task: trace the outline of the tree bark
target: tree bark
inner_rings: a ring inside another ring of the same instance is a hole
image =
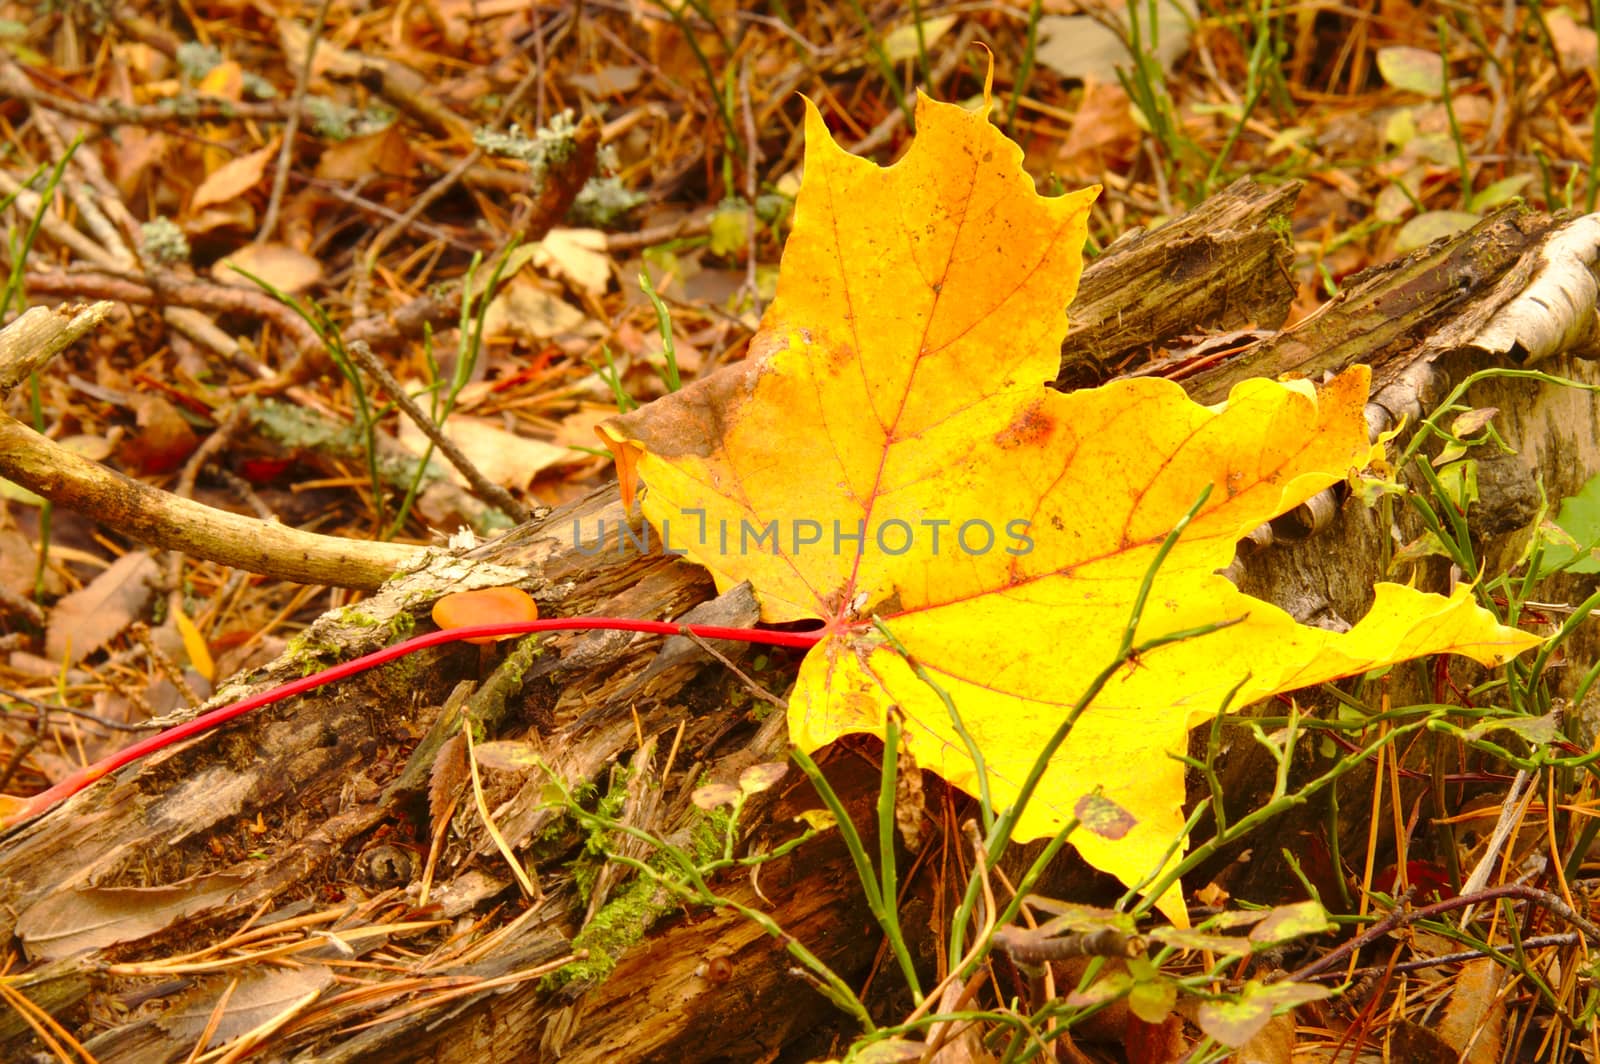
[[[553,636],[521,651],[438,648],[254,715],[120,772],[43,818],[12,832],[0,846],[0,938],[37,966],[17,987],[80,1037],[101,1062],[183,1059],[236,976],[217,1039],[280,1019],[256,1060],[351,1061],[799,1059],[846,1043],[854,1027],[799,975],[784,943],[729,909],[685,911],[586,854],[587,833],[551,802],[545,777],[488,772],[483,801],[541,895],[529,900],[477,813],[473,785],[452,766],[450,727],[461,681],[481,682],[464,704],[495,738],[525,742],[568,790],[622,794],[625,822],[673,838],[692,820],[691,789],[785,757],[784,730],[742,678],[688,642],[604,631]],[[1060,381],[1088,385],[1125,372],[1166,373],[1208,403],[1246,376],[1325,373],[1359,361],[1375,366],[1375,418],[1409,418],[1467,372],[1541,351],[1548,372],[1592,383],[1594,292],[1577,296],[1554,345],[1502,326],[1517,297],[1550,277],[1540,255],[1564,239],[1577,248],[1572,278],[1595,267],[1591,222],[1503,210],[1467,233],[1361,277],[1316,316],[1279,332],[1290,298],[1286,217],[1295,190],[1242,183],[1185,217],[1113,247],[1085,273]],[[714,600],[708,576],[677,558],[627,549],[585,553],[574,528],[645,529],[622,510],[614,486],[516,529],[464,558],[437,558],[358,605],[322,618],[280,661],[218,694],[219,703],[393,641],[444,591],[512,582],[529,589],[546,615],[602,614],[677,619],[698,608],[725,624],[752,624],[754,604],[737,590]],[[1538,482],[1553,501],[1600,471],[1594,432],[1600,413],[1591,392],[1503,378],[1476,386],[1468,401],[1500,408],[1494,424],[1516,453],[1484,463],[1480,557],[1510,552],[1535,518]],[[749,875],[718,880],[719,893],[761,911],[823,959],[889,1022],[908,1011],[836,831]],[[1242,548],[1239,584],[1311,623],[1354,622],[1367,607],[1385,527],[1360,503],[1332,497]],[[903,921],[932,984],[935,928],[949,919],[945,879],[971,858],[935,844],[921,855],[902,854]],[[798,832],[790,818],[820,802],[794,772],[745,810],[743,845],[769,851]],[[870,745],[841,743],[824,764],[871,849],[878,770]],[[718,647],[750,680],[780,694],[792,680],[798,656],[739,645]],[[617,955],[609,975],[562,983],[540,973],[573,955],[575,944]],[[13,1012],[0,1018],[0,1053],[13,1060],[39,1043]],[[1270,890],[1266,876],[1220,863],[1214,871],[1238,894]],[[430,875],[426,855],[442,818],[453,824]],[[1237,759],[1237,800],[1251,799],[1249,758]],[[930,806],[948,830],[959,796]],[[628,903],[633,927],[598,933]]]

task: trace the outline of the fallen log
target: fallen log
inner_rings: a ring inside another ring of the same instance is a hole
[[[909,1011],[836,831],[711,885],[722,899],[762,914],[783,931],[775,936],[735,909],[693,906],[603,854],[629,844],[600,838],[582,813],[596,809],[685,851],[720,843],[718,823],[691,801],[694,789],[785,758],[782,717],[762,696],[792,683],[797,656],[738,644],[717,647],[724,661],[683,638],[591,630],[530,639],[513,649],[437,648],[255,714],[128,768],[0,840],[0,939],[28,965],[11,985],[107,1062],[183,1059],[197,1043],[255,1037],[258,1060],[376,1061],[797,1059],[841,1048],[857,1028],[796,965],[790,948],[805,946],[892,1023]],[[1356,281],[1317,315],[1281,331],[1290,296],[1284,219],[1295,190],[1240,183],[1183,218],[1114,246],[1085,273],[1060,381],[1080,386],[1135,372],[1167,374],[1210,403],[1245,375],[1320,374],[1360,361],[1375,366],[1374,418],[1398,424],[1473,370],[1539,355],[1551,374],[1600,383],[1585,355],[1594,353],[1596,219],[1549,218],[1517,207]],[[218,704],[391,642],[424,619],[433,600],[449,591],[514,582],[533,594],[544,616],[604,615],[751,625],[756,608],[738,589],[718,598],[702,570],[656,550],[598,549],[578,531],[598,526],[649,535],[609,486],[460,556],[438,553],[415,562],[370,599],[323,617],[277,661],[217,693]],[[1591,392],[1499,378],[1475,387],[1471,403],[1501,408],[1495,424],[1514,450],[1485,479],[1486,551],[1508,548],[1533,520],[1537,483],[1554,500],[1600,471],[1600,444],[1566,427],[1600,420]],[[1384,529],[1360,503],[1333,497],[1244,547],[1236,579],[1305,621],[1350,622],[1366,610]],[[944,879],[971,858],[960,841],[961,797],[932,789],[926,847],[902,856],[902,919],[932,983],[936,940],[952,906]],[[794,818],[821,803],[794,772],[745,807],[734,839],[738,853],[769,853],[802,833]],[[878,773],[873,744],[842,742],[823,763],[870,849]],[[550,771],[466,773],[456,730],[463,712],[491,739],[523,743]],[[0,1052],[13,1060],[43,1045],[15,1011],[0,1019]],[[1542,298],[1560,327],[1535,334],[1518,299]],[[1257,875],[1233,874],[1229,887],[1247,896]],[[1553,307],[1552,282],[1570,301]]]

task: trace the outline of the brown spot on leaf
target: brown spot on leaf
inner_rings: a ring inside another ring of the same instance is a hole
[[[1010,424],[995,435],[995,443],[1003,449],[1015,449],[1020,447],[1037,445],[1047,437],[1054,427],[1054,420],[1042,411],[1043,398],[1030,402],[1013,420]]]

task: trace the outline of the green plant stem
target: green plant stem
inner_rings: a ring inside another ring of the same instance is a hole
[[[1246,82],[1244,98],[1240,105],[1238,117],[1230,129],[1222,147],[1213,158],[1205,182],[1205,191],[1207,196],[1220,185],[1223,169],[1235,146],[1247,127],[1248,122],[1269,84],[1268,71],[1277,69],[1272,26],[1269,11],[1273,0],[1262,0],[1259,24],[1256,28],[1256,38],[1251,47],[1246,67]]]
[[[1022,812],[1032,798],[1052,759],[1079,719],[1115,675],[1136,655],[1222,629],[1237,621],[1216,623],[1157,637],[1135,646],[1134,639],[1158,571],[1184,531],[1209,497],[1213,486],[1206,485],[1195,502],[1166,537],[1144,574],[1128,621],[1122,633],[1119,649],[1112,661],[1095,676],[1040,751],[1018,791],[1016,802],[997,818],[994,828],[986,837],[987,865],[992,869],[1002,857]],[[976,904],[982,877],[988,869],[975,868],[969,879],[963,902],[952,923],[949,957],[962,958],[965,929]]]
[[[39,204],[26,229],[18,246],[11,249],[12,267],[0,296],[0,322],[5,319],[14,300],[19,310],[25,307],[23,284],[26,263],[56,192],[63,178],[65,169],[78,148],[83,142],[83,134],[78,134],[64,152],[61,158],[51,170],[44,189],[39,195]]]
[[[882,41],[871,19],[859,0],[848,0],[858,22],[861,26],[877,66],[906,121],[908,131],[915,131],[915,116],[911,105],[883,46]]]
[[[908,986],[916,988],[914,961],[899,929],[897,912],[894,908],[898,900],[893,893],[885,894],[885,884],[892,888],[894,881],[892,872],[885,872],[882,877],[875,872],[864,842],[841,799],[826,779],[820,768],[804,750],[793,748],[790,756],[809,778],[832,817],[849,854],[869,910],[882,930],[903,972],[910,973]],[[887,868],[893,861],[893,789],[889,793],[889,830],[886,842],[880,837],[880,847],[887,845],[889,851],[884,860]],[[891,750],[886,748],[884,773],[891,785],[893,780],[892,770],[887,767],[896,760]],[[883,794],[880,788],[879,818],[881,833]]]
[[[1021,100],[1025,94],[1034,68],[1037,45],[1038,27],[1042,14],[1042,0],[1032,0],[1029,11],[1025,44],[1008,109],[1006,127],[1008,135],[1015,139],[1015,123]],[[918,31],[920,48],[921,27],[919,22]]]
[[[896,709],[886,714],[885,745],[877,807],[879,854],[880,896],[884,902],[884,930],[916,1005],[922,1005],[923,995],[915,965],[898,920],[899,897],[896,854],[895,850],[899,755],[902,733]]]
[[[918,77],[921,84],[931,92],[933,87],[931,68],[929,61],[920,0],[911,0],[911,8],[917,46]]]
[[[1439,41],[1442,72],[1441,96],[1456,152],[1461,184],[1461,204],[1463,210],[1469,209],[1472,195],[1472,176],[1463,135],[1453,105],[1453,95],[1451,89],[1448,50],[1448,33],[1446,20],[1442,16],[1435,21]]]
[[[344,346],[338,326],[318,303],[311,301],[309,310],[296,299],[264,279],[231,263],[230,268],[294,311],[317,334],[340,373],[350,386],[356,407],[357,428],[362,437],[365,463],[372,493],[377,535],[382,540],[388,523],[383,479],[378,466],[378,426],[363,382]]]
[[[652,304],[657,317],[659,333],[662,339],[665,364],[663,372],[663,380],[669,392],[676,392],[682,387],[670,317],[667,307],[655,288],[648,270],[642,270],[639,276],[640,286]]]
[[[726,143],[732,145],[734,150],[743,152],[735,130],[735,125],[726,101],[718,90],[718,80],[709,60],[699,42],[698,38],[683,15],[683,8],[689,7],[707,21],[717,35],[727,54],[733,54],[733,49],[715,19],[703,5],[688,0],[675,5],[664,0],[654,0],[655,4],[667,13],[680,32],[699,65],[706,80],[708,90],[716,105],[716,115],[722,125]]]
[[[587,363],[608,387],[620,414],[624,414],[638,408],[639,404],[627,393],[622,384],[621,375],[617,367],[609,345],[601,344],[601,351],[605,364],[604,368],[591,361]],[[598,455],[609,455],[609,451],[602,449],[586,449]]]
[[[963,719],[948,692],[938,683],[921,663],[915,659],[881,619],[874,617],[874,625],[891,647],[904,658],[919,680],[929,687],[942,702],[952,722],[952,726],[973,761],[978,787],[978,796],[983,829],[986,835],[992,830],[995,817],[986,762],[980,747],[966,727]]]
[[[481,263],[481,256],[475,253],[468,267],[461,290],[461,307],[458,325],[458,351],[450,382],[441,402],[435,394],[430,418],[423,418],[408,410],[409,414],[428,437],[428,441],[384,538],[393,538],[402,530],[419,491],[437,442],[434,433],[429,433],[424,422],[429,422],[441,433],[461,392],[470,381],[480,357],[484,324],[492,296],[497,290],[508,262],[520,243],[520,237],[513,239],[497,259],[487,285],[475,295],[475,274]],[[480,492],[480,497],[504,510],[514,520],[519,522],[527,520],[528,511],[501,487],[484,482],[480,473],[457,451],[451,460]],[[397,384],[380,376],[380,382],[403,407],[406,400]],[[387,372],[374,358],[371,364],[363,363],[376,376]],[[433,366],[430,332],[429,363]]]
[[[1327,771],[1291,794],[1282,794],[1236,821],[1227,832],[1219,832],[1149,884],[1132,888],[1119,900],[1118,909],[1133,902],[1135,914],[1144,912],[1184,875],[1209,859],[1222,848],[1247,835],[1275,817],[1292,808],[1301,805],[1375,754],[1379,749],[1423,728],[1427,721],[1419,721],[1393,727],[1355,756],[1343,756]]]

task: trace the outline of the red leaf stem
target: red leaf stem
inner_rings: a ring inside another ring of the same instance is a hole
[[[809,648],[821,639],[823,632],[787,632],[606,617],[548,618],[547,619],[471,626],[427,633],[384,648],[208,712],[124,748],[76,772],[46,790],[23,801],[15,812],[0,821],[0,827],[9,827],[38,816],[103,777],[151,753],[204,732],[251,711],[305,693],[429,647],[462,640],[547,631],[604,629],[668,635],[691,633],[705,639],[722,639],[781,646]]]

